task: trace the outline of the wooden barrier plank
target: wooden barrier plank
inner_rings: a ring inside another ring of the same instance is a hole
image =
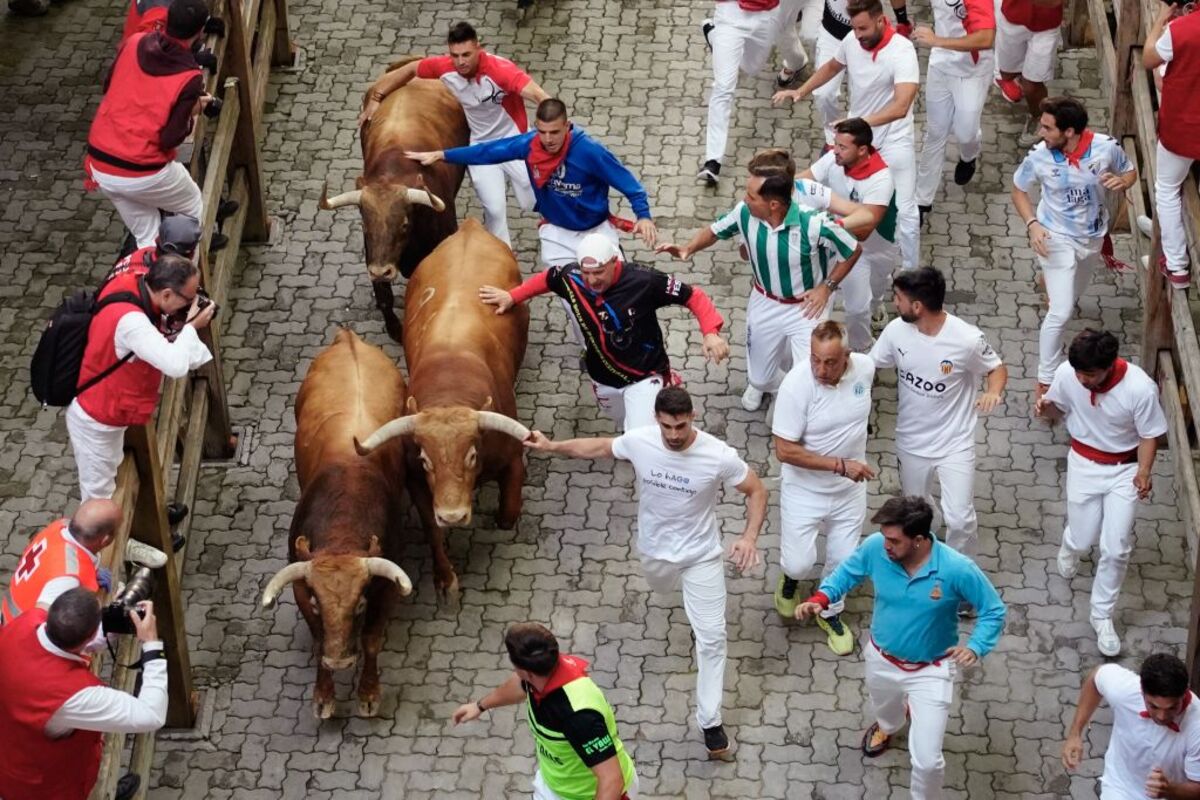
[[[295,63],[296,55],[296,45],[290,40],[288,10],[286,0],[271,0],[276,7],[276,24],[272,36],[274,43],[271,60],[272,66],[291,66]],[[270,31],[263,29],[263,35],[267,35]]]
[[[250,112],[238,115],[237,130],[231,156],[231,164],[246,169],[248,185],[248,207],[244,236],[251,241],[265,241],[269,236],[269,219],[266,212],[265,196],[262,184],[261,160],[258,145],[261,140],[258,122]],[[249,44],[244,35],[245,30],[240,3],[232,0],[227,5],[227,58],[230,75],[238,79],[238,89],[241,108],[247,110],[254,108],[251,93],[251,76]]]
[[[1132,88],[1131,83],[1140,76],[1144,79],[1145,73],[1141,63],[1142,25],[1142,8],[1140,0],[1122,0],[1117,11],[1117,31],[1115,49],[1115,84],[1110,95],[1110,134],[1119,139],[1134,132],[1136,124],[1133,118]]]
[[[272,53],[274,46],[273,32],[276,24],[276,0],[263,0],[259,29],[260,33],[255,45],[252,61],[251,86],[253,117],[261,118],[269,83]]]
[[[224,81],[222,95],[224,102],[213,141],[208,166],[202,188],[203,210],[201,221],[201,238],[197,250],[207,256],[212,236],[216,228],[216,215],[226,181],[231,148],[241,111],[241,95],[237,88],[238,79],[230,77]],[[206,257],[203,272],[203,284],[207,290],[211,282]],[[236,247],[236,243],[231,240],[227,247]]]
[[[1066,6],[1064,38],[1067,45],[1071,47],[1084,47],[1090,45],[1093,41],[1098,39],[1098,33],[1095,29],[1094,20],[1104,20],[1103,16],[1097,18],[1093,12],[1089,13],[1089,3],[1084,0],[1071,0]]]
[[[207,379],[198,375],[193,381],[191,392],[189,422],[184,435],[182,452],[179,462],[179,472],[173,502],[186,505],[191,509],[195,508],[196,487],[201,465],[208,420],[209,390]],[[185,545],[176,555],[176,565],[181,570],[186,558],[187,548],[192,545],[191,528],[195,513],[188,515],[176,528],[176,532],[185,538]]]

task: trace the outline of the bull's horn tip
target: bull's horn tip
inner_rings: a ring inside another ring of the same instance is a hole
[[[358,439],[356,435],[353,439],[353,443],[356,453],[360,456],[366,456],[370,454],[371,450],[363,445]]]

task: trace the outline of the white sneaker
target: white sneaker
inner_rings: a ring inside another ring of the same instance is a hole
[[[1141,233],[1148,238],[1152,238],[1153,226],[1153,221],[1148,215],[1138,215],[1136,219],[1137,226]]]
[[[1076,576],[1080,560],[1080,556],[1064,547],[1060,546],[1056,561],[1057,561],[1057,570],[1061,577],[1070,580]]]
[[[1121,642],[1112,622],[1111,618],[1101,619],[1091,618],[1091,624],[1097,635],[1097,647],[1101,654],[1107,657],[1116,657],[1121,651]]]
[[[127,540],[125,548],[125,559],[149,568],[156,569],[163,567],[167,561],[166,555],[162,551],[132,538]]]
[[[1018,142],[1020,146],[1027,147],[1032,147],[1042,140],[1038,131],[1039,125],[1039,120],[1031,117],[1027,121],[1024,130],[1018,137]]]
[[[744,409],[751,412],[756,411],[761,407],[763,401],[764,393],[751,385],[748,384],[741,398],[741,404]]]

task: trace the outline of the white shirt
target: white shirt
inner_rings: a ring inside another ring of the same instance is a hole
[[[1053,403],[1065,413],[1066,427],[1072,438],[1103,452],[1117,454],[1137,449],[1140,439],[1155,438],[1167,432],[1167,423],[1160,403],[1157,384],[1139,367],[1129,363],[1125,377],[1106,392],[1093,393],[1080,383],[1070,362],[1063,362],[1056,371],[1045,399]]]
[[[836,386],[829,386],[816,380],[810,364],[801,362],[791,369],[781,384],[775,404],[772,432],[775,436],[793,442],[818,455],[837,457],[865,462],[868,419],[871,409],[871,389],[876,365],[867,354],[851,353],[848,368]],[[854,481],[830,471],[805,469],[785,463],[781,465],[781,485],[824,493],[835,493],[859,486]]]
[[[894,33],[888,43],[873,53],[864,49],[853,35],[847,35],[840,43],[834,57],[837,62],[844,65],[849,87],[849,117],[864,117],[882,110],[892,102],[898,84],[918,84],[920,80],[920,69],[914,46],[906,37]],[[888,143],[915,145],[912,105],[904,117],[889,124],[873,127],[873,145],[880,150]]]
[[[632,429],[612,441],[612,450],[615,457],[630,461],[638,477],[638,549],[642,556],[682,564],[690,564],[709,558],[721,549],[720,533],[715,511],[720,485],[738,486],[747,478],[750,469],[733,448],[704,431],[697,431],[695,440],[683,451],[672,451],[665,446],[657,425]]]
[[[915,326],[896,317],[885,327],[870,354],[878,369],[896,367],[899,404],[895,440],[898,451],[926,458],[936,458],[974,448],[977,417],[975,402],[980,378],[1003,364],[979,329],[951,314],[947,314],[944,324],[936,336],[925,336]]]
[[[200,339],[196,330],[192,325],[184,325],[173,342],[167,339],[151,322],[145,314],[132,312],[123,315],[118,322],[114,338],[115,351],[118,358],[122,358],[132,351],[137,359],[148,363],[170,378],[184,377],[192,370],[212,361],[212,355]]]
[[[1170,782],[1200,781],[1200,710],[1194,693],[1190,705],[1178,722],[1179,732],[1140,715],[1146,708],[1139,675],[1117,664],[1104,664],[1097,670],[1094,679],[1098,690],[1113,711],[1113,725],[1101,780],[1104,796],[1128,800],[1141,800],[1146,797],[1145,782],[1154,766],[1159,766]]]
[[[463,109],[469,126],[471,144],[514,136],[525,132],[528,124],[521,91],[531,80],[530,76],[506,58],[485,51],[480,53],[477,72],[471,79],[465,78],[454,68],[452,59],[446,55],[423,58],[418,65],[417,78],[438,79],[455,95]]]
[[[996,30],[995,6],[991,0],[939,0],[933,3],[934,29],[937,36],[944,38],[958,39],[981,30]],[[993,73],[992,48],[976,51],[959,51],[936,47],[930,51],[929,64],[944,74],[959,77],[969,77]]]
[[[1117,140],[1103,134],[1095,133],[1091,144],[1076,166],[1069,165],[1066,155],[1060,151],[1049,149],[1043,141],[1031,149],[1014,174],[1013,185],[1027,194],[1037,182],[1041,187],[1041,195],[1036,212],[1036,219],[1050,232],[1073,238],[1098,239],[1108,234],[1109,214],[1099,176],[1106,172],[1121,176],[1134,168]]]
[[[886,167],[863,177],[856,178],[848,176],[844,167],[837,164],[835,154],[830,150],[810,166],[814,180],[828,187],[836,194],[857,203],[884,206],[887,210],[874,231],[861,243],[864,251],[875,253],[893,249],[895,240],[895,227],[897,210],[894,184],[890,168]],[[802,202],[813,196],[812,192],[797,193]],[[809,183],[803,179],[797,183]]]
[[[1173,59],[1173,42],[1169,22],[1154,46],[1157,53],[1164,61],[1169,62]]]

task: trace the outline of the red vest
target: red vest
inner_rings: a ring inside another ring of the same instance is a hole
[[[8,624],[21,614],[34,608],[46,584],[57,577],[75,576],[82,586],[94,592],[98,591],[97,571],[91,553],[84,547],[66,538],[62,533],[69,520],[61,519],[53,522],[37,534],[25,549],[13,573],[10,587],[0,603],[0,622]]]
[[[1200,13],[1193,12],[1170,23],[1170,29],[1173,57],[1167,64],[1159,106],[1158,134],[1161,144],[1176,155],[1200,160],[1200,91],[1195,87],[1200,86]]]
[[[106,281],[111,279],[117,275],[125,272],[132,271],[137,275],[145,275],[156,257],[157,243],[138,249],[116,262],[106,277]]]
[[[135,34],[145,32],[165,31],[169,3],[161,3],[150,6],[148,1],[144,11],[139,6],[139,0],[131,0],[121,37],[121,43]]]
[[[1001,11],[1004,17],[1010,22],[1016,25],[1020,25],[1034,32],[1041,32],[1055,29],[1061,26],[1063,19],[1063,4],[1052,6],[1043,6],[1034,4],[1031,0],[1002,0]]]
[[[49,652],[38,642],[37,629],[47,618],[44,610],[34,609],[0,630],[0,793],[4,800],[85,800],[96,780],[100,767],[103,733],[77,730],[62,738],[52,739],[45,735],[45,724],[67,700],[82,689],[104,684],[83,664]]]
[[[80,406],[97,422],[114,426],[143,425],[149,420],[158,403],[162,372],[136,356],[77,397]],[[115,334],[119,320],[127,314],[145,314],[144,309],[131,303],[117,302],[102,309],[91,322],[79,377],[79,386],[118,361],[115,345]],[[116,276],[100,290],[98,300],[120,291],[140,294],[142,283],[137,272],[132,270]]]
[[[164,76],[153,76],[143,71],[138,62],[138,45],[145,37],[161,35],[156,33],[139,33],[126,40],[120,48],[114,64],[108,89],[101,101],[88,136],[88,155],[98,169],[108,174],[135,175],[157,172],[175,158],[175,148],[165,152],[160,145],[160,133],[183,89],[201,71],[199,67]]]

